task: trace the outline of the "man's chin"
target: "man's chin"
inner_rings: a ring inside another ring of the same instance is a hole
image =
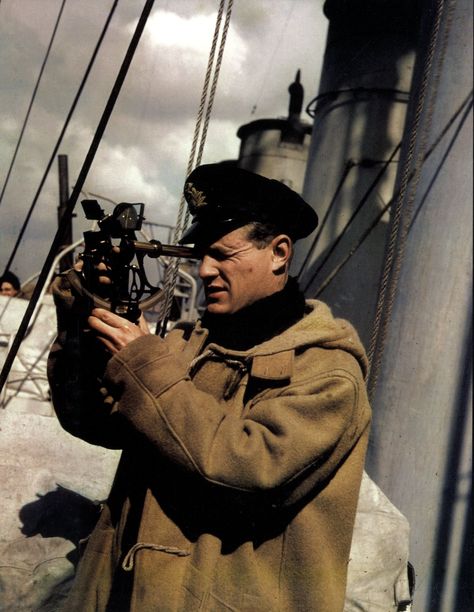
[[[229,309],[227,305],[221,304],[217,302],[211,302],[207,304],[207,309],[208,313],[213,314],[229,314]]]

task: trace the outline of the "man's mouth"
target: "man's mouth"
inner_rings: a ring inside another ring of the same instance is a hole
[[[217,297],[218,294],[225,292],[225,288],[218,286],[208,286],[206,289],[206,294],[207,298],[210,298]]]

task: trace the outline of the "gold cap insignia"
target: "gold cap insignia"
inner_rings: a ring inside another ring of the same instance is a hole
[[[184,191],[186,195],[190,211],[194,215],[198,209],[208,205],[208,203],[203,192],[195,188],[193,183],[188,182],[190,183],[186,183]]]

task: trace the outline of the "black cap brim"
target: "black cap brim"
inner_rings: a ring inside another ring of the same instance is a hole
[[[215,224],[202,223],[198,221],[193,223],[184,233],[177,243],[181,244],[211,244],[226,234],[234,230],[247,224],[247,221],[233,219],[229,219]]]

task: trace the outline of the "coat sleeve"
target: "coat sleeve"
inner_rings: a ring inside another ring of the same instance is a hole
[[[57,416],[63,428],[73,435],[93,444],[116,449],[123,448],[126,440],[130,438],[130,428],[122,416],[115,412],[113,399],[102,384],[102,378],[108,358],[103,349],[94,340],[91,334],[83,333],[85,314],[89,310],[74,293],[66,277],[58,275],[53,284],[53,294],[57,311],[58,334],[48,356],[48,375],[53,405]]]
[[[299,483],[311,475],[312,487],[330,477],[368,426],[368,408],[360,396],[360,381],[346,369],[334,369],[314,375],[314,368],[309,368],[306,380],[303,375],[273,396],[256,400],[246,419],[227,414],[222,403],[197,388],[189,378],[186,367],[171,353],[165,343],[154,337],[144,337],[136,340],[108,363],[105,382],[117,393],[117,410],[169,460],[217,485],[250,492],[277,492],[292,495]],[[314,357],[309,350],[305,358],[309,363]]]

